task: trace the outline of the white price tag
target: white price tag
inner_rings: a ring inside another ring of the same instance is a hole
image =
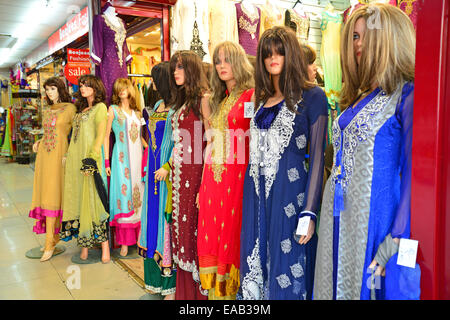
[[[297,231],[296,229],[296,234],[301,236],[306,235],[307,235],[308,231],[309,225],[311,218],[310,216],[305,216],[301,218],[300,218],[298,222]]]
[[[144,126],[146,125],[146,122],[144,118],[139,119],[141,120],[141,125]]]
[[[400,265],[412,268],[415,268],[418,246],[418,242],[417,240],[405,239],[402,238],[400,239],[398,255],[397,264]]]
[[[253,118],[254,112],[254,102],[245,102],[244,105],[244,118]]]

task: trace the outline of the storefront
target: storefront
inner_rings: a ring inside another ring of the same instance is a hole
[[[3,118],[13,117],[16,121],[10,122],[12,137],[11,152],[20,159],[30,154],[30,147],[39,134],[40,114],[45,94],[41,84],[52,75],[66,77],[71,93],[77,89],[75,84],[78,76],[88,72],[94,73],[93,63],[91,69],[78,69],[77,73],[69,73],[68,63],[78,67],[74,61],[86,64],[86,53],[91,52],[95,40],[92,35],[92,21],[101,11],[107,2],[111,3],[117,15],[124,23],[126,30],[126,44],[132,59],[127,66],[127,75],[144,95],[151,82],[151,68],[159,62],[169,60],[171,54],[177,50],[194,50],[203,58],[204,63],[210,63],[215,44],[227,39],[245,44],[248,56],[255,57],[255,45],[264,30],[275,25],[286,25],[294,29],[299,39],[316,50],[318,71],[329,100],[330,119],[334,119],[339,111],[336,97],[341,81],[331,85],[327,78],[329,63],[339,70],[339,56],[331,57],[334,49],[339,47],[339,39],[331,39],[328,31],[339,30],[347,14],[355,8],[354,1],[344,0],[329,1],[311,0],[299,1],[289,0],[271,1],[195,0],[113,1],[89,0],[89,6],[51,36],[47,44],[47,55],[36,62],[27,74],[29,89],[14,87],[11,95],[14,108]],[[450,211],[450,140],[447,127],[450,119],[450,2],[446,0],[422,1],[420,11],[415,7],[420,2],[385,0],[398,6],[410,16],[417,30],[416,65],[414,108],[411,208],[411,238],[420,241],[417,260],[421,268],[421,299],[450,299]],[[121,263],[142,285],[143,281],[142,260],[124,259]],[[5,121],[0,122],[0,143],[5,135]],[[241,40],[240,36],[244,31],[248,33],[248,40]],[[80,22],[81,29],[74,31],[75,21]],[[138,258],[133,251],[128,258]],[[244,23],[245,17],[253,18]],[[236,7],[240,9],[238,18]],[[70,55],[78,55],[76,60]],[[200,6],[206,3],[210,6]]]
[[[450,157],[450,144],[448,124],[450,119],[450,2],[445,0],[422,2],[421,12],[418,16],[416,59],[416,68],[412,156],[411,225],[411,237],[419,241],[418,262],[421,267],[421,299],[450,299]]]

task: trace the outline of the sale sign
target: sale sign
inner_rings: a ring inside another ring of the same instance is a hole
[[[78,83],[78,79],[81,75],[90,74],[90,66],[91,66],[89,58],[89,49],[75,49],[67,48],[67,63],[65,67],[64,72],[65,76],[70,83],[77,85]]]

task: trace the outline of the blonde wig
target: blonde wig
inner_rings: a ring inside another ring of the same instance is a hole
[[[341,57],[343,76],[343,85],[340,96],[340,104],[342,111],[356,100],[360,94],[371,90],[374,83],[380,86],[387,94],[391,94],[403,80],[408,81],[414,81],[415,59],[415,45],[416,39],[414,27],[408,16],[398,8],[388,4],[376,3],[361,7],[354,12],[344,27],[341,40]],[[361,59],[358,67],[354,51],[353,35],[356,22],[362,17],[366,23],[366,30],[363,38]]]
[[[254,70],[252,65],[249,61],[244,50],[241,45],[230,41],[226,41],[216,45],[213,55],[213,65],[210,84],[212,91],[210,98],[210,104],[212,117],[219,111],[220,103],[226,96],[226,83],[220,79],[215,66],[220,63],[219,58],[219,53],[222,49],[227,62],[230,63],[234,78],[236,81],[236,89],[242,91],[255,87],[253,75]]]
[[[121,91],[122,91],[126,88],[128,92],[128,96],[129,104],[130,108],[136,111],[141,112],[141,111],[137,105],[136,100],[136,94],[135,89],[132,84],[130,80],[126,78],[119,78],[115,80],[113,87],[113,92],[111,100],[111,104],[120,105],[121,100],[119,96]]]

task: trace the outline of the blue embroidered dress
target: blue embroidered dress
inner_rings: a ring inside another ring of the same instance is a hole
[[[171,244],[170,219],[168,215],[165,211],[168,198],[168,193],[166,181],[162,181],[155,184],[154,176],[154,172],[161,168],[171,157],[173,146],[171,120],[173,110],[166,112],[155,112],[164,100],[159,100],[147,116],[145,115],[149,139],[149,147],[147,163],[145,170],[145,183],[143,207],[142,211],[140,237],[138,243],[138,252],[144,259],[144,274],[145,288],[155,293],[160,293],[164,296],[175,292],[175,272],[172,260]]]
[[[243,299],[283,299],[287,300],[308,299],[311,295],[317,237],[315,236],[305,245],[298,244],[293,237],[299,218],[308,214],[315,222],[320,203],[324,164],[323,160],[327,119],[327,99],[323,91],[318,87],[303,91],[303,99],[296,104],[298,114],[289,111],[284,101],[277,105],[267,108],[260,106],[250,124],[251,135],[250,144],[250,157],[244,183],[243,212],[241,235],[241,294]],[[309,170],[306,164],[308,145],[309,147]]]
[[[334,163],[331,175],[325,187],[320,220],[314,289],[314,299],[384,299],[386,293],[384,289],[383,276],[378,289],[372,290],[368,267],[373,260],[381,243],[389,233],[394,238],[409,238],[410,224],[410,188],[413,100],[414,84],[407,82],[400,85],[392,94],[388,95],[379,87],[354,107],[350,106],[333,122]]]

